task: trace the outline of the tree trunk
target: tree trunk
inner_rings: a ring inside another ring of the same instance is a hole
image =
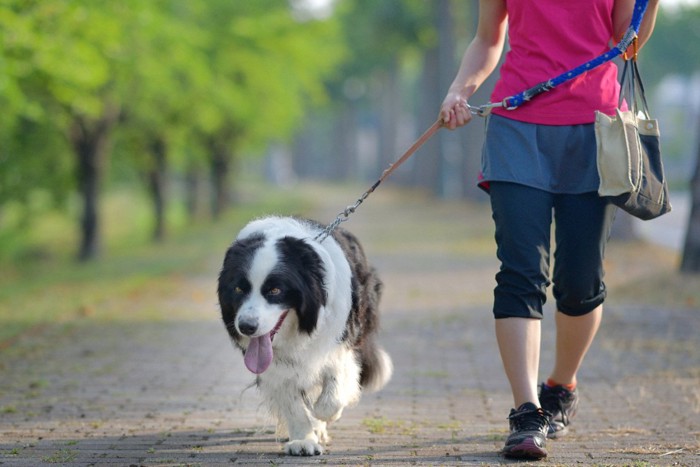
[[[438,44],[431,48],[426,50],[423,56],[423,66],[420,85],[420,105],[417,115],[416,122],[418,126],[416,138],[432,125],[438,116],[440,105],[447,89],[441,89],[438,77],[439,73]],[[439,165],[440,149],[439,138],[433,137],[426,142],[414,159],[414,163],[412,171],[412,184],[418,187],[428,189],[434,192],[439,192]],[[447,131],[443,129],[439,132]]]
[[[358,153],[357,143],[358,139],[358,132],[357,117],[354,103],[348,103],[344,108],[338,111],[333,121],[332,139],[333,141],[333,157],[328,158],[323,176],[332,180],[345,180],[353,178],[356,172]]]
[[[443,131],[438,132],[437,136],[439,147],[439,176],[436,194],[443,198],[452,199],[461,197],[464,182],[463,159],[463,149],[460,143],[460,137],[461,131]],[[439,47],[438,52],[438,81],[441,97],[445,95],[455,75],[458,65],[455,59],[455,41],[453,16],[451,0],[439,0],[437,7],[436,27],[438,32]],[[437,117],[442,98],[433,103],[433,118]]]
[[[161,242],[165,237],[166,226],[165,221],[165,213],[167,200],[166,193],[166,168],[167,166],[166,145],[162,138],[156,138],[151,145],[151,154],[153,157],[153,163],[148,174],[149,191],[153,202],[154,214],[154,227],[152,239],[156,242]]]
[[[186,172],[184,181],[185,187],[185,199],[186,209],[190,220],[197,220],[200,216],[200,178],[198,170],[193,167],[189,167]]]
[[[682,257],[680,271],[686,273],[700,273],[700,144],[698,142],[696,167],[690,184],[691,202],[690,212]],[[698,122],[700,125],[700,118]]]
[[[209,143],[210,155],[210,165],[212,184],[212,215],[214,220],[218,220],[228,205],[230,197],[230,192],[228,182],[230,167],[230,159],[227,145],[219,141],[213,140]]]
[[[118,116],[118,111],[114,110],[106,112],[104,116],[95,122],[89,122],[80,117],[76,117],[72,125],[69,137],[77,158],[77,175],[79,192],[82,199],[83,209],[80,224],[81,237],[79,245],[78,260],[87,261],[99,256],[101,241],[100,232],[99,200],[101,184],[108,155],[109,136]]]
[[[417,181],[442,197],[451,198],[470,196],[483,200],[483,196],[476,186],[476,182],[481,163],[481,149],[484,136],[484,124],[482,118],[475,118],[470,124],[455,131],[441,130],[432,141],[427,142],[423,150],[425,154],[416,165]],[[441,0],[437,5],[433,21],[439,34],[439,46],[426,52],[421,86],[422,106],[419,116],[419,124],[423,130],[433,123],[438,114],[439,107],[459,67],[459,59],[465,50],[456,50],[454,45],[460,42],[454,30],[454,18],[457,11],[465,11],[474,18],[471,35],[476,31],[478,11],[478,2],[473,2],[470,9],[455,9],[455,2],[448,0]],[[470,100],[470,104],[477,105],[486,103],[498,73],[494,73]]]
[[[381,101],[379,110],[380,128],[378,135],[378,155],[376,169],[376,173],[380,174],[401,155],[397,143],[398,127],[402,113],[401,102],[401,92],[399,62],[395,56],[387,66],[387,71],[382,77],[380,85],[382,89],[380,96]]]

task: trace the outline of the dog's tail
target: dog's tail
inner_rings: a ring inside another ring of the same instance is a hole
[[[377,391],[383,388],[389,381],[393,373],[393,364],[390,356],[385,350],[373,343],[369,347],[373,347],[371,352],[363,352],[362,357],[362,368],[360,382],[363,390],[371,392]]]

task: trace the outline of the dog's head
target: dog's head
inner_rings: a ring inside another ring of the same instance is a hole
[[[291,332],[311,334],[316,327],[320,308],[326,304],[326,291],[324,285],[325,269],[321,257],[305,240],[291,236],[269,237],[260,231],[235,241],[226,253],[218,284],[218,295],[223,320],[232,339],[244,351],[246,367],[256,374],[264,372],[269,366],[273,357],[272,340],[285,323],[288,313],[295,313],[299,328]]]

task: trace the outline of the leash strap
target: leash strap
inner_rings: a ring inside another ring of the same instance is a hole
[[[438,131],[443,124],[442,120],[438,119],[412,144],[400,158],[395,161],[384,171],[379,179],[366,191],[357,200],[354,204],[348,206],[336,216],[336,218],[322,231],[313,239],[321,243],[343,222],[347,221],[349,217],[380,184],[387,178],[401,165],[407,160],[429,139]]]
[[[633,16],[630,25],[623,37],[617,45],[610,50],[591,60],[579,66],[549,80],[540,83],[516,95],[505,98],[502,102],[496,103],[489,103],[475,108],[477,112],[472,112],[482,116],[486,116],[492,108],[501,107],[507,110],[513,110],[538,95],[553,88],[609,61],[624,53],[635,39],[648,4],[648,0],[636,0],[634,7]]]

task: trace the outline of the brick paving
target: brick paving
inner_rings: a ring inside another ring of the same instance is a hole
[[[332,440],[322,457],[296,458],[284,456],[272,422],[266,415],[239,352],[232,347],[219,320],[215,294],[215,281],[222,252],[214,252],[209,276],[180,278],[177,296],[164,298],[163,305],[190,310],[171,320],[125,320],[108,323],[91,320],[34,329],[0,353],[0,464],[12,466],[63,465],[147,466],[256,464],[266,465],[494,465],[514,463],[498,456],[507,428],[506,416],[512,403],[498,357],[489,302],[496,266],[491,243],[468,240],[474,230],[469,213],[460,203],[436,203],[414,196],[401,203],[389,192],[375,196],[345,225],[359,235],[385,282],[382,341],[395,362],[395,376],[382,392],[364,395],[358,406],[346,409],[343,418],[329,427]],[[581,373],[581,410],[568,437],[548,442],[550,457],[540,465],[628,465],[633,466],[700,465],[700,311],[688,309],[661,310],[615,302],[607,307],[603,326]],[[552,319],[544,321],[543,374],[551,367]],[[327,219],[349,200],[331,197],[317,213],[319,219]]]

